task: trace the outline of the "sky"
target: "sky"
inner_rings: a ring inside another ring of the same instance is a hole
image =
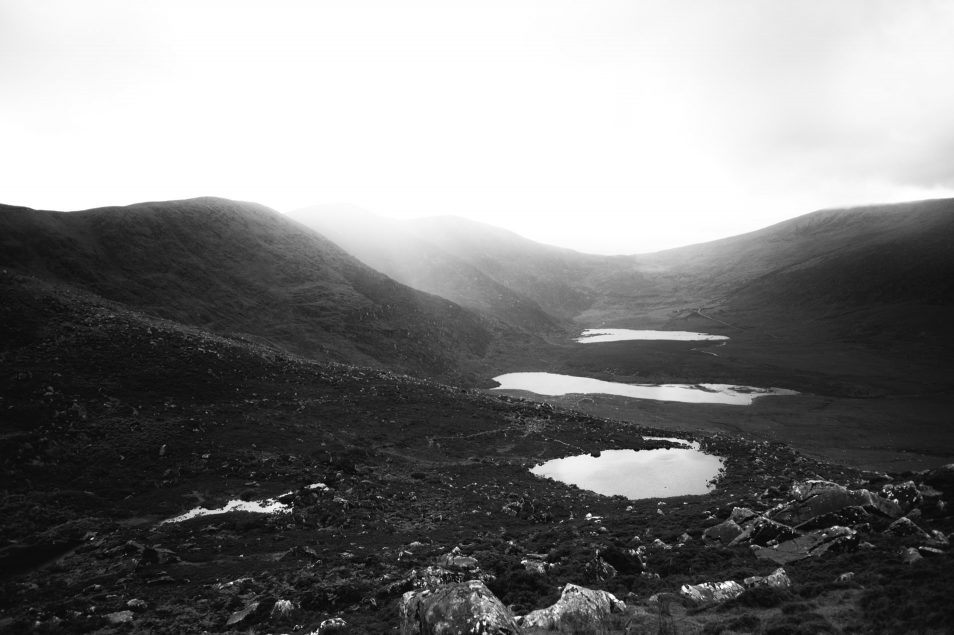
[[[344,204],[394,218],[452,214],[501,226],[538,241],[595,253],[641,253],[743,233],[821,208],[954,196],[954,2],[921,0],[624,0],[395,1],[3,0],[0,4],[0,202],[43,209],[70,210],[208,195],[259,202],[285,213],[316,204]]]

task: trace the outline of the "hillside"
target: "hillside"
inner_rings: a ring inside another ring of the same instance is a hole
[[[515,633],[546,633],[550,627],[529,625],[529,612],[552,606],[568,583],[615,594],[613,605],[585,621],[584,632],[940,632],[954,620],[946,595],[953,579],[948,536],[954,527],[945,499],[954,494],[951,469],[900,475],[865,473],[812,460],[779,443],[683,432],[726,463],[709,495],[637,500],[604,496],[531,475],[530,465],[569,453],[671,447],[670,441],[647,438],[675,433],[369,369],[293,358],[263,346],[148,316],[69,287],[0,272],[0,333],[0,359],[11,372],[1,373],[0,465],[5,483],[0,499],[0,629],[4,632],[228,632],[379,633],[414,633],[425,616],[406,609],[423,588],[437,595],[462,579],[482,581],[503,613],[524,615]],[[164,523],[198,505],[209,511],[238,498],[249,504],[273,497],[280,512],[235,511]],[[735,599],[705,595],[706,581],[732,591]],[[450,632],[466,632],[463,622],[455,622]]]
[[[741,236],[651,255],[645,258],[664,271],[659,278],[669,285],[680,288],[688,306],[708,307],[708,314],[743,327],[768,329],[777,335],[795,329],[821,340],[855,343],[870,348],[910,353],[913,345],[927,354],[952,350],[954,340],[948,326],[954,318],[954,199],[820,211]]]
[[[449,245],[440,245],[427,239],[415,230],[415,225],[380,217],[362,210],[315,207],[296,211],[289,216],[325,235],[369,266],[410,287],[437,295],[523,330],[539,335],[560,330],[557,318],[545,312],[533,299],[495,280],[467,261]]]
[[[486,355],[497,327],[448,300],[410,289],[365,266],[324,237],[260,205],[208,198],[63,213],[0,206],[0,265],[16,271],[75,286],[155,315],[223,333],[237,333],[307,356],[388,367],[425,376],[463,377]]]

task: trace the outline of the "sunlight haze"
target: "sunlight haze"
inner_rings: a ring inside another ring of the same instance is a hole
[[[954,4],[946,2],[807,1],[525,2],[186,2],[9,0],[0,5],[0,167],[0,202],[45,209],[69,210],[207,195],[254,201],[287,212],[317,204],[344,204],[399,219],[433,215],[459,215],[514,231],[537,241],[595,253],[647,252],[747,232],[818,208],[954,196],[954,81]]]

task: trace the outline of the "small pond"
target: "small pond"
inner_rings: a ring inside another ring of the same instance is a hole
[[[533,474],[569,484],[607,496],[621,495],[631,499],[668,497],[705,494],[713,488],[712,481],[716,479],[723,465],[723,458],[701,452],[696,445],[690,447],[685,448],[642,450],[608,450],[601,452],[599,457],[586,454],[551,460],[530,469]],[[665,439],[685,443],[689,443],[678,439]]]
[[[716,335],[694,332],[678,331],[642,330],[607,328],[603,329],[586,329],[575,341],[581,343],[594,343],[636,340],[664,340],[687,341],[728,340],[728,336]]]
[[[493,378],[501,385],[494,390],[522,390],[541,395],[556,396],[571,394],[604,394],[643,399],[692,403],[708,403],[738,405],[751,405],[756,398],[773,395],[797,395],[795,391],[776,388],[764,388],[718,384],[628,384],[574,376],[542,372],[520,372],[501,375]]]

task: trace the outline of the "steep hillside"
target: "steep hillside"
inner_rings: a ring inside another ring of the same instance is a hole
[[[652,255],[648,258],[666,272],[660,277],[702,306],[718,307],[726,321],[780,328],[799,328],[879,346],[931,337],[933,347],[954,345],[948,328],[954,315],[954,199],[815,212],[753,233]]]
[[[158,316],[223,332],[241,333],[301,354],[389,367],[427,376],[456,377],[485,354],[493,337],[487,322],[447,300],[407,288],[359,262],[324,237],[261,205],[207,198],[64,213],[0,207],[0,265],[49,280],[67,283]]]
[[[559,330],[557,318],[544,312],[534,300],[496,281],[452,251],[419,235],[413,224],[383,218],[359,209],[316,207],[297,211],[289,216],[325,235],[369,266],[408,286],[440,296],[521,329],[540,334]]]

